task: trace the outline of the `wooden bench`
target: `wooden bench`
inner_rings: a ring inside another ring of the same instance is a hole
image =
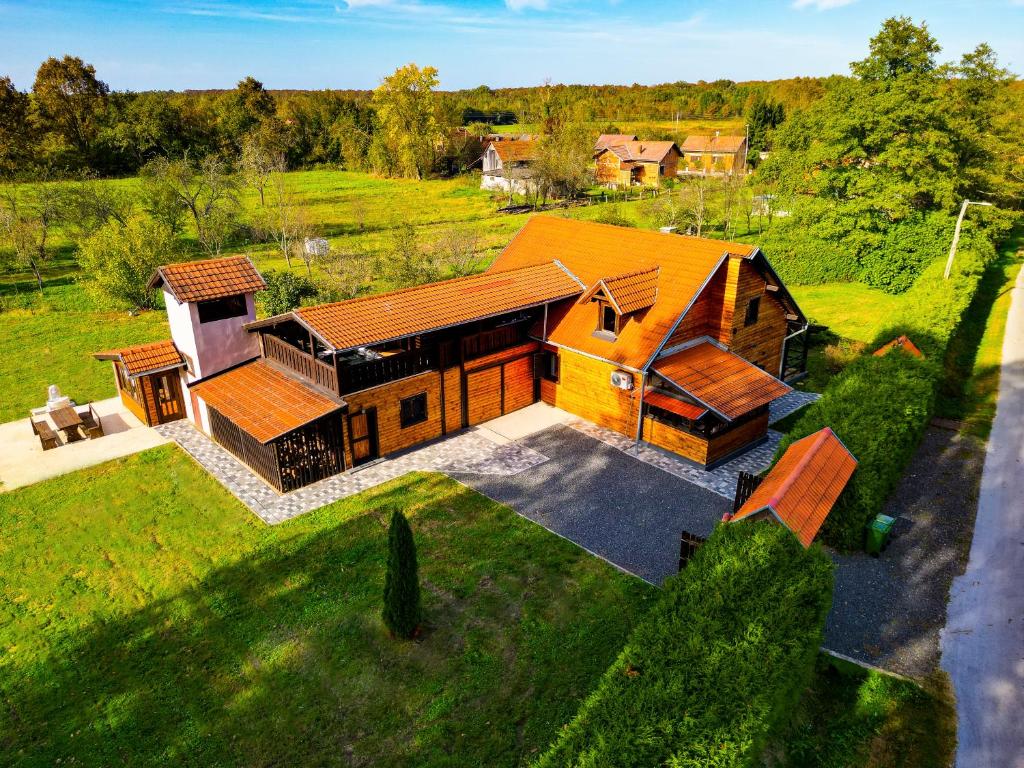
[[[57,435],[46,421],[36,421],[30,418],[34,434],[38,435],[43,451],[58,447],[60,444]]]
[[[78,414],[82,422],[82,427],[89,439],[94,439],[104,435],[100,418],[96,413],[91,404],[88,404],[84,410],[79,410]]]

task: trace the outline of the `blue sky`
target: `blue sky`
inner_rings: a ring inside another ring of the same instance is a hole
[[[359,0],[49,0],[15,2],[0,0],[0,74],[8,74],[22,90],[30,87],[38,64],[49,55],[75,54],[96,65],[99,76],[116,89],[226,88],[250,73],[272,88],[370,88],[394,68],[410,61],[437,66],[444,87],[535,85],[542,82],[644,84],[724,78],[742,80],[845,73],[849,62],[865,55],[867,41],[885,17],[900,14],[926,21],[944,48],[943,58],[954,58],[985,40],[996,49],[1004,66],[1024,74],[1024,0],[937,0],[899,3],[868,0],[812,0],[704,2],[689,0]]]

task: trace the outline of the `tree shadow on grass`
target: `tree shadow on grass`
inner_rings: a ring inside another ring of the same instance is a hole
[[[537,613],[572,589],[576,563],[587,556],[463,487],[413,513],[425,584],[424,603],[431,629],[418,644],[390,639],[379,618],[385,554],[386,513],[392,503],[408,508],[408,488],[376,493],[370,513],[336,525],[281,527],[245,559],[209,572],[194,585],[125,615],[99,618],[88,630],[51,641],[51,656],[18,666],[8,663],[0,685],[5,715],[0,731],[0,761],[6,764],[155,765],[343,765],[517,764],[525,746],[511,727],[515,719],[544,719],[529,730],[547,741],[617,652],[629,621],[611,618],[621,605],[582,618],[567,610],[564,624],[545,631]],[[581,637],[596,636],[607,623],[610,641],[601,654],[580,647]],[[535,575],[532,563],[547,560],[546,579],[530,598],[519,598]]]

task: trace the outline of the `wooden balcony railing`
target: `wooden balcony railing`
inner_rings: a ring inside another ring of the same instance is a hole
[[[437,368],[438,364],[437,349],[431,348],[394,354],[380,359],[352,365],[341,365],[339,371],[341,378],[341,395],[366,389]]]
[[[527,323],[519,322],[479,333],[463,338],[462,342],[464,359],[469,360],[483,356],[517,344],[527,339]]]
[[[291,345],[269,334],[262,334],[264,355],[269,359],[279,363],[298,373],[314,383],[332,392],[338,392],[338,377],[334,367],[318,360],[314,357]]]

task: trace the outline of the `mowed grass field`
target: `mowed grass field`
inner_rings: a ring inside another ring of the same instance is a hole
[[[0,670],[0,762],[4,765],[194,765],[513,766],[525,764],[554,737],[620,650],[631,627],[649,606],[656,590],[458,483],[439,475],[414,474],[278,526],[266,527],[178,449],[170,445],[0,496]],[[413,642],[391,639],[380,618],[389,511],[405,509],[416,535],[426,621],[422,636]]]

